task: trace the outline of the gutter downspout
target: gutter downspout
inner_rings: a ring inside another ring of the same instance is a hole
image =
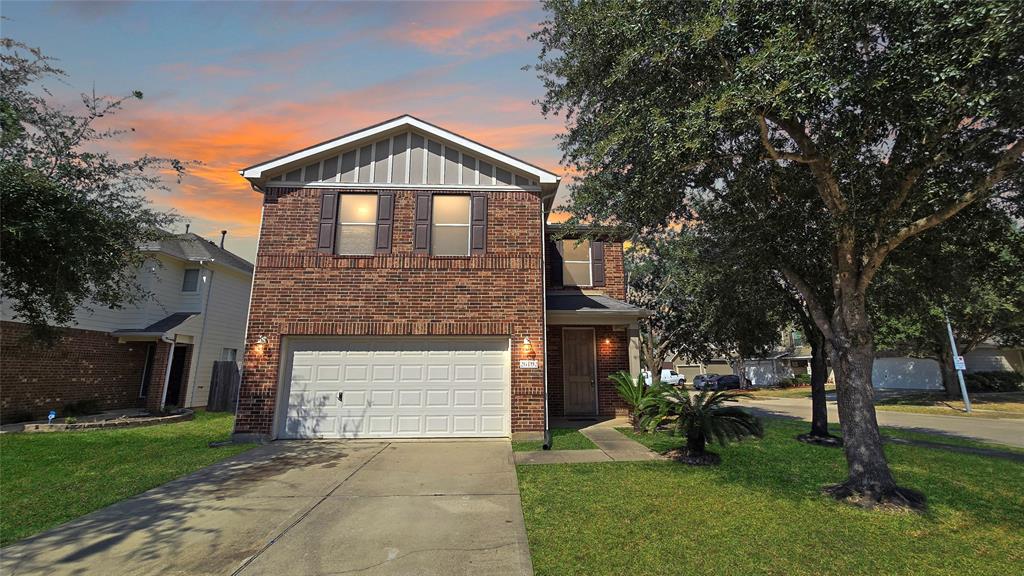
[[[544,431],[542,450],[551,450],[552,440],[549,424],[548,366],[548,359],[549,351],[547,337],[546,277],[546,216],[543,199],[541,199],[540,207],[541,215],[541,248],[542,264],[541,268],[542,274],[542,328],[543,332],[541,340],[544,344],[544,369],[543,373],[544,391]]]

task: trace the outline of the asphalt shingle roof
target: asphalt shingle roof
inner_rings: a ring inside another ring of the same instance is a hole
[[[143,251],[160,252],[186,260],[209,260],[233,267],[247,273],[252,273],[254,268],[253,264],[242,258],[220,247],[213,242],[193,233],[177,234],[143,246]]]
[[[607,296],[599,295],[571,294],[547,294],[547,310],[572,311],[597,311],[630,312],[641,313],[645,310],[630,304]]]

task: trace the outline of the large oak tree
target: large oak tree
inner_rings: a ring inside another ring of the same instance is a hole
[[[888,256],[909,240],[949,220],[972,203],[1019,199],[1024,143],[1024,3],[1008,0],[874,2],[853,0],[827,2],[730,0],[577,3],[569,0],[550,0],[545,4],[550,16],[534,37],[542,44],[538,69],[547,91],[541,102],[543,113],[564,115],[567,130],[561,139],[565,161],[583,175],[572,193],[576,214],[596,220],[621,220],[639,228],[656,228],[684,216],[695,193],[735,195],[727,180],[756,147],[761,161],[795,172],[815,191],[817,205],[809,205],[807,218],[823,218],[820,248],[829,281],[823,287],[787,266],[779,268],[799,292],[828,343],[839,386],[837,395],[849,477],[830,491],[866,502],[915,500],[913,493],[898,488],[885,458],[874,412],[871,370],[874,358],[873,330],[865,297]]]

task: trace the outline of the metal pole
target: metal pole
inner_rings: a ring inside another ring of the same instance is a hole
[[[959,356],[952,328],[948,316],[944,312],[950,344],[959,382],[961,392],[965,407],[965,412],[970,413],[971,411],[971,405],[966,388],[963,376],[963,370],[958,366],[956,366]]]

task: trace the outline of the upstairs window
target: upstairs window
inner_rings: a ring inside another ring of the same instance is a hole
[[[342,255],[374,255],[377,217],[377,196],[370,194],[339,194],[339,210],[336,230],[335,253]]]
[[[562,240],[561,245],[563,265],[563,285],[568,286],[592,286],[592,263],[590,242],[586,240],[581,241],[573,240]]]
[[[437,256],[470,256],[471,214],[471,197],[467,195],[434,195],[431,220],[430,253]]]
[[[185,269],[184,274],[182,288],[182,292],[198,292],[199,276],[199,269]]]

